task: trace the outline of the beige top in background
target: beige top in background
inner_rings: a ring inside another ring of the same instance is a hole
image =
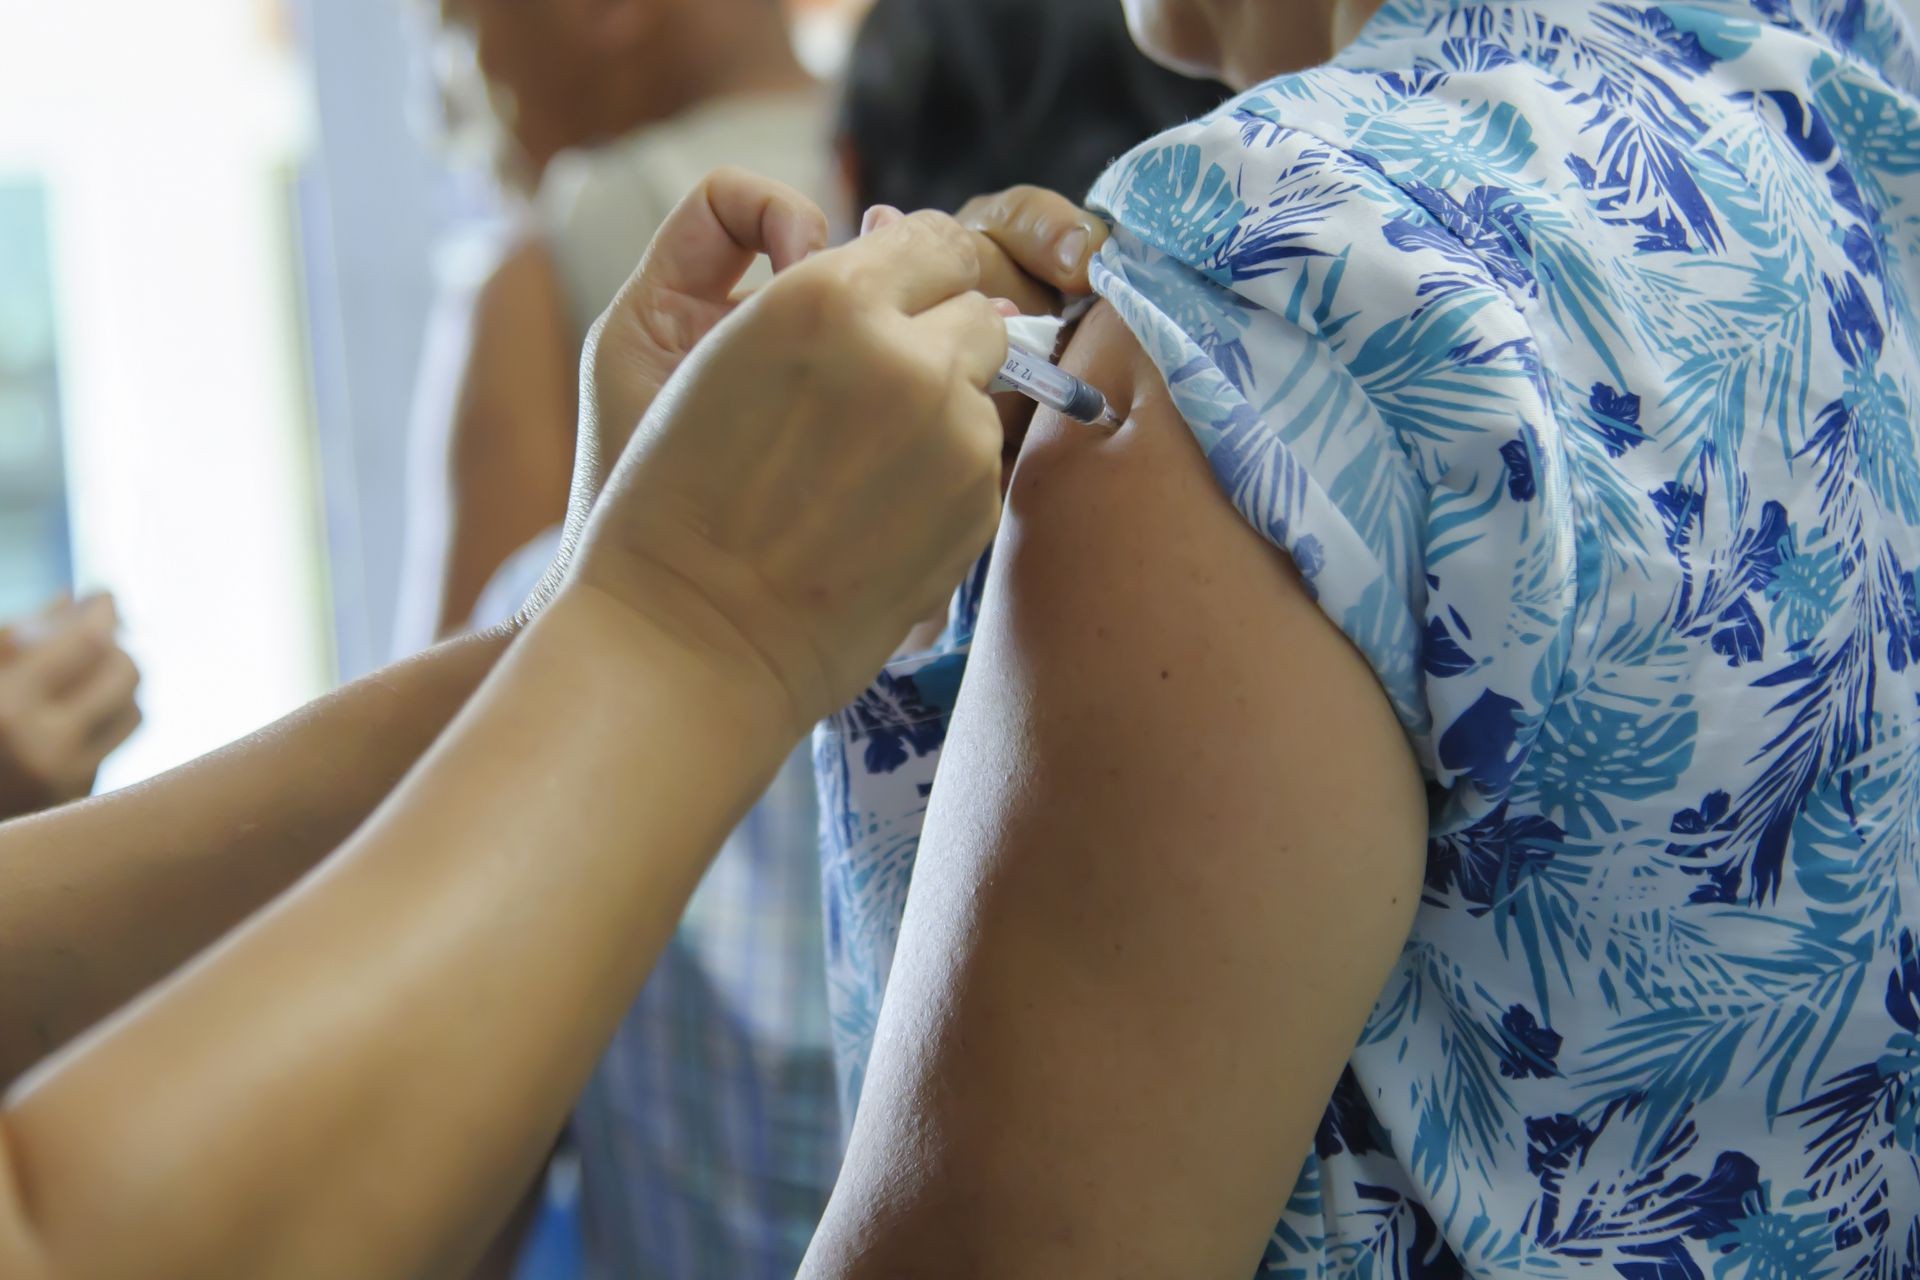
[[[631,272],[661,222],[678,201],[714,168],[732,164],[786,183],[825,205],[831,200],[829,99],[824,89],[716,100],[602,146],[565,153],[549,164],[536,200],[536,215],[560,269],[576,331],[582,338]],[[749,282],[766,278],[763,262]]]

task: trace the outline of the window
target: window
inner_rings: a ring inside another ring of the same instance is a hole
[[[103,785],[124,784],[242,735],[324,690],[332,674],[290,188],[308,139],[307,87],[274,5],[261,0],[198,0],[180,5],[98,0],[82,5],[0,0],[0,238],[9,259],[0,265],[0,362],[8,387],[0,416],[6,519],[0,523],[0,582],[12,607],[70,578],[78,589],[112,588],[120,602],[128,647],[144,669],[147,724],[104,770]]]
[[[26,614],[71,586],[72,572],[55,362],[53,300],[47,255],[45,193],[36,183],[0,183],[0,621]]]

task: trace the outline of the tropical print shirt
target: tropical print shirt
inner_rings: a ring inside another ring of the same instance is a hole
[[[1293,1277],[1618,1276],[1639,1280],[1920,1276],[1920,461],[1913,408],[1920,403],[1920,76],[1906,23],[1886,0],[1391,1],[1331,65],[1267,82],[1121,158],[1091,195],[1117,227],[1094,281],[1163,373],[1229,501],[1293,561],[1321,606],[1372,665],[1424,767],[1433,799],[1424,901],[1289,1199],[1281,1190],[1262,1275]],[[901,661],[819,735],[831,986],[846,1113],[856,1100],[936,761],[971,632],[976,582],[936,650]]]

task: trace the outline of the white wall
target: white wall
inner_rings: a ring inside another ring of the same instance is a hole
[[[319,126],[314,169],[302,187],[329,538],[334,573],[335,637],[343,679],[382,665],[391,655],[405,507],[406,434],[422,337],[432,299],[431,258],[441,232],[463,216],[467,202],[409,123],[409,94],[414,88],[403,0],[295,0],[304,45],[315,68],[314,95]]]

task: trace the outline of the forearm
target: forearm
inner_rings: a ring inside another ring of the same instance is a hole
[[[505,632],[456,641],[354,683],[250,737],[142,785],[0,828],[0,1083],[11,1079],[177,966],[285,887],[346,838],[390,791],[482,681],[506,646]]]
[[[665,939],[712,852],[790,747],[791,727],[660,641],[647,641],[647,663],[574,642],[600,621],[559,604],[513,653],[438,747],[340,855],[193,968],[28,1081],[5,1113],[16,1182],[32,1212],[25,1229],[51,1277],[247,1275],[414,1276],[432,1268],[475,1219],[503,1208],[588,1074],[594,1057]]]

